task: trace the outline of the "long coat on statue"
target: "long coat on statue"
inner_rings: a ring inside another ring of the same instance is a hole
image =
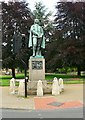
[[[34,46],[32,45],[37,45],[37,40],[40,40],[37,38],[42,38],[41,47],[42,48],[44,49],[45,47],[45,39],[42,27],[37,24],[33,24],[31,27],[30,31],[29,40],[29,45],[27,46],[32,47]]]

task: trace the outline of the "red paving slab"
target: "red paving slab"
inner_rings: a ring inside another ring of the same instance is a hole
[[[43,98],[37,97],[35,98],[34,99],[35,105],[35,109],[39,110],[52,109],[65,108],[79,107],[82,107],[84,105],[79,101],[72,101],[66,102],[60,106],[56,107],[58,106],[47,105],[50,103],[54,102],[58,102],[60,101],[56,101],[56,99],[52,97],[46,98],[47,97]]]
[[[68,101],[70,102],[66,102],[62,105],[57,108],[67,108],[78,107],[82,107],[84,105],[79,101]]]
[[[52,97],[48,98],[42,98],[36,97],[38,98],[34,98],[35,105],[35,109],[55,109],[56,107],[55,106],[47,105],[48,104],[55,101],[56,103],[56,99]]]

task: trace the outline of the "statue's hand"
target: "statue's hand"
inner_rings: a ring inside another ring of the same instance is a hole
[[[39,36],[38,37],[38,38],[42,38],[42,35],[41,35]]]
[[[43,35],[41,35],[43,34],[39,35],[39,38],[42,38]]]
[[[38,36],[38,34],[32,31],[33,35]]]

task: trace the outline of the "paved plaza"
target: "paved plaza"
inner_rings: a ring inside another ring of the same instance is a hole
[[[38,97],[35,95],[28,95],[27,98],[21,97],[20,98],[17,94],[11,95],[13,94],[9,94],[9,87],[1,87],[2,89],[2,103],[0,103],[0,108],[4,108],[19,109],[24,109],[39,110],[48,110],[67,108],[73,108],[82,107],[83,105],[83,84],[68,84],[63,86],[66,88],[63,90],[65,91],[60,94],[61,95],[53,96],[50,94],[44,94],[44,96],[42,97]]]

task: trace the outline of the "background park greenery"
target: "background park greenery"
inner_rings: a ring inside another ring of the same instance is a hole
[[[80,84],[85,83],[85,75],[83,75],[80,77],[79,77],[76,75],[62,74],[55,74],[51,73],[53,74],[47,74],[45,75],[45,79],[46,79],[48,84],[52,84],[52,81],[54,77],[57,77],[59,80],[59,78],[63,78],[64,82],[64,84]],[[2,80],[0,83],[1,86],[9,86],[10,84],[10,79],[13,77],[10,75],[2,75],[4,76],[0,77]],[[22,74],[16,74],[16,79],[19,79],[17,80],[21,79],[25,79],[24,73],[20,73]],[[16,85],[18,85],[18,82],[16,82]]]
[[[84,75],[82,78],[81,73],[81,71],[85,71],[85,20],[85,2],[74,2],[76,3],[68,2],[56,2],[55,8],[56,12],[54,21],[48,18],[52,15],[51,11],[47,12],[46,6],[44,5],[40,2],[35,4],[35,11],[34,9],[33,13],[29,7],[29,4],[24,1],[19,1],[21,2],[10,2],[6,3],[2,2],[2,68],[11,69],[12,71],[12,76],[7,76],[5,79],[5,76],[2,76],[3,83],[9,84],[9,80],[11,77],[22,78],[25,76],[23,74],[15,75],[15,68],[20,68],[18,69],[23,70],[25,66],[24,67],[23,60],[26,65],[27,69],[29,69],[28,66],[28,61],[31,54],[32,56],[32,51],[28,46],[28,42],[30,26],[32,25],[35,18],[38,18],[44,30],[46,41],[46,47],[44,51],[42,48],[42,54],[44,55],[46,62],[46,72],[53,73],[68,73],[68,70],[72,71],[77,72],[77,76],[61,75],[56,74],[46,75],[46,79],[49,80],[53,79],[53,77],[61,77],[65,79],[68,78],[68,81],[67,80],[64,82],[68,82],[70,79],[73,80],[72,82],[76,83],[75,78],[77,82],[77,77],[79,81],[81,84],[82,79],[84,79]],[[25,35],[24,39],[21,40],[19,45],[16,46],[21,47],[20,51],[19,51],[14,55],[12,51],[12,44],[13,35],[16,29],[17,29],[21,36],[22,36],[23,33]]]

